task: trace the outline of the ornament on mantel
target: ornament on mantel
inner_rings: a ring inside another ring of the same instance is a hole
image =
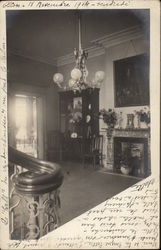
[[[134,127],[134,114],[127,114],[127,124],[126,128],[129,129],[133,129]]]
[[[138,111],[135,111],[135,112],[137,116],[138,124],[138,128],[148,128],[150,125],[150,113],[149,109],[145,107],[145,108]]]
[[[124,113],[120,112],[118,116],[118,128],[121,129],[122,129],[123,118],[122,115]]]

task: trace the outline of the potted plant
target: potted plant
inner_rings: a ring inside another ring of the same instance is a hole
[[[150,122],[150,111],[146,109],[142,110],[144,109],[141,110],[136,112],[136,113],[138,117],[138,122],[139,128],[143,122],[146,126],[149,126]]]
[[[120,164],[120,169],[123,174],[129,175],[132,171],[132,158],[131,153],[131,149],[130,145],[129,147],[127,146],[124,150],[121,155]]]
[[[109,128],[114,128],[117,122],[117,116],[115,111],[113,110],[115,109],[111,109],[105,110],[107,109],[101,109],[99,113],[100,118],[102,118],[104,122],[107,126]]]

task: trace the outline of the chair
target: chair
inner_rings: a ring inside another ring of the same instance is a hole
[[[83,167],[84,166],[85,168],[85,160],[88,159],[92,159],[94,169],[96,166],[97,162],[101,163],[102,166],[103,164],[103,135],[99,135],[97,136],[93,136],[93,137],[90,142],[89,151],[87,154],[86,152],[82,154]]]

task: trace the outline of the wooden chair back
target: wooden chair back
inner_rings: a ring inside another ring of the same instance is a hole
[[[103,152],[103,135],[97,135],[99,136],[95,136],[92,138],[91,145],[91,151],[90,149],[91,153],[97,153],[102,154]]]

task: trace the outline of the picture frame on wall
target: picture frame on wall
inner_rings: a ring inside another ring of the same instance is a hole
[[[149,58],[148,54],[142,54],[134,56],[114,61],[114,81],[115,103],[115,107],[121,107],[138,106],[149,105]]]

